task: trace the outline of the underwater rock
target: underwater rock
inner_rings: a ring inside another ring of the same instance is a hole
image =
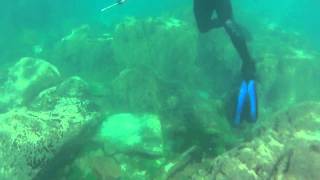
[[[260,127],[257,130],[257,137],[250,141],[242,144],[224,154],[221,155],[214,159],[204,158],[201,163],[191,163],[170,179],[182,179],[182,177],[191,177],[194,179],[254,179],[288,179],[292,178],[301,179],[320,179],[316,169],[319,169],[320,164],[319,157],[319,153],[320,135],[317,128],[320,124],[319,118],[320,112],[320,103],[305,103],[280,112]]]
[[[34,99],[30,105],[31,106],[33,110],[49,110],[53,109],[56,105],[59,99],[63,97],[67,98],[71,98],[84,99],[82,100],[88,99],[89,89],[88,91],[88,86],[87,82],[86,82],[79,77],[75,76],[68,78],[59,84],[56,85],[58,86],[51,87],[40,92],[38,96]]]
[[[91,159],[91,168],[93,169],[95,176],[99,179],[114,180],[119,179],[119,178],[121,175],[121,170],[120,166],[116,161],[116,160],[111,157],[99,156],[101,157],[96,157]]]
[[[320,103],[304,103],[278,113],[264,125],[257,130],[258,136],[251,141],[242,144],[226,153],[219,156],[213,160],[208,160],[208,164],[193,171],[192,178],[219,179],[311,179],[319,179],[320,175],[318,172],[320,165],[319,157],[320,158],[319,148],[320,142],[320,134],[318,130],[320,123],[319,119],[320,115]]]
[[[6,83],[5,83],[3,87],[4,93],[2,100],[3,104],[10,104],[10,106],[28,104],[43,90],[47,88],[51,87],[57,84],[60,80],[60,74],[57,68],[51,64],[41,59],[37,59],[29,57],[25,57],[20,59],[14,66],[9,69],[8,79]]]
[[[94,179],[105,180],[114,180],[119,179],[122,174],[120,164],[114,157],[103,154],[105,153],[100,149],[96,150],[93,150],[85,153],[80,157],[79,157],[73,162],[71,166],[65,169],[63,174],[62,176],[66,179],[79,179],[90,180]],[[59,178],[59,179],[63,179],[63,178]]]
[[[19,108],[13,109],[4,114],[0,114],[0,172],[0,179],[17,180],[22,179],[26,180],[31,179],[47,179],[51,176],[53,176],[55,171],[70,161],[76,156],[79,150],[89,137],[91,133],[95,130],[91,125],[97,122],[98,118],[97,113],[91,112],[86,109],[86,101],[81,100],[74,98],[60,98],[52,110],[48,111],[33,111],[26,108]]]
[[[111,154],[114,153],[120,153],[127,154],[131,156],[159,157],[163,156],[163,143],[161,125],[159,118],[155,115],[147,114],[139,116],[127,113],[120,114],[116,114],[109,117],[103,124],[97,137],[98,141],[104,144],[105,150]]]
[[[89,92],[88,87],[88,83],[83,80],[79,77],[78,76],[74,76],[65,80],[58,86],[57,87],[57,92],[59,96],[66,97],[70,97],[83,98],[87,96]]]
[[[277,169],[275,171],[275,176],[272,177],[275,179],[301,179],[310,180],[319,179],[320,159],[320,142],[312,144],[312,143],[307,146],[299,146],[293,149],[286,154],[286,156],[281,159],[278,163]],[[281,167],[282,164],[282,169]]]
[[[39,93],[39,94],[34,100],[31,104],[30,106],[32,109],[37,111],[50,110],[54,109],[57,103],[60,98],[57,94],[57,87],[55,86],[47,89],[46,89]]]

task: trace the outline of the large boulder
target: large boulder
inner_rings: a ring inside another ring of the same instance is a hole
[[[77,150],[85,140],[88,131],[94,131],[94,129],[85,129],[97,120],[97,113],[87,111],[86,101],[81,101],[76,98],[60,98],[57,102],[54,108],[49,111],[34,111],[23,108],[12,109],[11,111],[0,115],[0,132],[1,136],[0,153],[1,164],[0,179],[32,179],[36,177],[39,172],[46,171],[47,167],[51,171],[67,162],[77,154]],[[54,161],[54,165],[51,165],[51,161]]]
[[[3,97],[1,100],[1,104],[4,104],[10,106],[18,105],[27,104],[34,98],[43,90],[52,86],[56,85],[60,80],[60,74],[57,68],[51,64],[44,60],[34,58],[26,57],[20,59],[14,66],[9,69],[8,80],[4,84],[2,88],[3,93]]]
[[[60,78],[59,72],[55,67],[43,60],[30,58],[23,58],[10,69],[8,81],[4,85],[4,103],[12,103],[11,105],[7,104],[8,110],[0,115],[0,178],[5,180],[26,179],[43,179],[54,178],[55,173],[66,164],[72,161],[77,155],[85,143],[93,136],[101,122],[101,119],[98,112],[91,108],[92,103],[88,99],[87,83],[78,77],[71,77],[59,84]],[[28,106],[22,106],[27,103]]]
[[[164,155],[162,133],[160,121],[158,117],[152,114],[136,115],[128,113],[121,113],[112,115],[104,119],[93,139],[85,147],[73,162],[62,168],[53,179],[106,179],[111,180],[122,179],[148,179],[152,176],[147,172],[156,171],[162,166],[164,160]]]

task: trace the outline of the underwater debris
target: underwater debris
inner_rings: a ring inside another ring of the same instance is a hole
[[[192,146],[180,155],[175,161],[168,164],[164,167],[164,180],[167,180],[171,178],[177,173],[185,167],[191,162],[194,155],[199,149],[197,146]]]

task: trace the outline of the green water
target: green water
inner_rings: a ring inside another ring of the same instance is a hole
[[[318,20],[319,1],[300,2],[295,0],[272,1],[233,0],[232,4],[235,19],[241,26],[245,41],[256,66],[256,82],[258,102],[258,119],[255,123],[250,119],[249,108],[245,105],[240,125],[234,125],[234,116],[239,88],[242,81],[241,66],[242,62],[228,35],[223,28],[214,29],[207,33],[200,33],[195,22],[192,0],[131,0],[103,12],[100,10],[116,2],[112,0],[71,0],[67,1],[29,0],[3,1],[0,10],[0,108],[0,180],[13,179],[109,180],[118,179],[124,180],[207,179],[220,179],[210,174],[215,160],[231,150],[259,140],[260,136],[264,137],[266,129],[277,129],[284,121],[278,119],[292,119],[278,113],[307,102],[317,103],[320,99],[319,92],[320,24]],[[312,107],[300,108],[288,111],[298,117],[304,111],[307,115],[302,117],[317,117],[314,103]],[[319,141],[319,132],[306,135],[300,131],[296,135]],[[255,179],[264,179],[257,169],[251,171],[247,166],[249,174],[255,171]],[[231,171],[224,170],[225,179],[234,177]],[[293,170],[297,178],[304,176]]]

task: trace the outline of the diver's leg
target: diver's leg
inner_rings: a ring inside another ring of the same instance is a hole
[[[194,7],[194,13],[197,25],[198,28],[201,33],[204,33],[209,31],[214,28],[221,27],[223,26],[223,22],[220,21],[220,19],[212,19],[212,14],[214,10],[215,6],[215,1],[213,0],[194,0],[194,4],[193,9]]]
[[[216,0],[216,9],[218,17],[219,18],[225,23],[228,20],[233,19],[233,12],[230,0]]]
[[[231,0],[217,0],[220,2],[217,5],[216,9],[217,11],[218,17],[223,23],[224,21],[224,27],[230,38],[233,44],[241,58],[243,62],[242,66],[242,70],[243,78],[246,80],[254,79],[255,71],[255,64],[250,54],[244,37],[240,29],[234,20],[233,15],[232,7],[230,1]]]
[[[237,29],[231,27],[236,25],[234,24],[228,24],[230,25],[225,25],[225,29],[229,35],[234,45],[242,60],[242,67],[241,67],[243,82],[247,82],[249,84],[247,87],[247,94],[250,101],[249,100],[250,106],[250,112],[251,120],[256,123],[257,117],[257,113],[258,106],[257,101],[255,77],[255,63],[249,53],[249,51],[244,38],[240,33],[233,29]],[[237,110],[235,116],[234,122],[237,126],[238,125],[240,120],[239,117],[241,117],[241,111]],[[243,108],[245,106],[239,106],[243,104],[243,99],[240,98],[242,87],[240,90],[239,97],[237,103],[237,107]],[[227,20],[231,22],[226,22],[229,23],[234,23],[234,21],[232,20]]]
[[[255,80],[255,63],[249,53],[249,51],[244,37],[238,26],[234,20],[233,15],[232,8],[230,0],[216,0],[218,1],[216,9],[218,16],[224,23],[224,27],[243,62],[242,65],[242,69],[243,81],[239,93],[238,97],[237,104],[234,121],[235,125],[239,125],[241,119],[241,115],[244,105],[246,97],[249,97],[250,109],[250,113],[251,119],[254,123],[257,118],[257,111],[258,107],[257,102],[256,88],[254,78]]]
[[[225,29],[226,31],[229,35],[233,44],[241,58],[243,63],[242,64],[242,69],[243,78],[246,80],[250,80],[255,79],[255,63],[252,58],[249,52],[247,45],[243,36],[239,34],[242,34],[237,32],[236,32],[232,29],[230,27],[226,26]],[[230,22],[233,23],[235,22]]]

